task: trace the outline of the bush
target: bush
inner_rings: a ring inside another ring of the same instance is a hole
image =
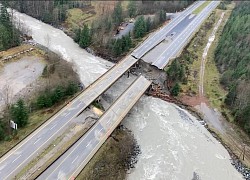
[[[0,122],[0,140],[4,140],[5,138],[5,134],[4,127]]]
[[[71,84],[70,82],[66,90],[65,94],[69,96],[74,94],[78,91],[78,87],[76,83],[71,82]]]
[[[180,86],[177,82],[171,90],[171,95],[175,96],[179,96],[178,95],[180,91]]]
[[[18,126],[19,127],[24,127],[28,122],[28,111],[25,105],[23,100],[21,99],[19,99],[16,104],[12,105],[11,108],[10,112],[11,116],[15,123],[16,122]]]
[[[70,82],[67,87],[59,86],[58,86],[53,90],[47,90],[41,93],[37,99],[35,104],[38,109],[47,108],[48,108],[61,101],[67,97],[68,96],[70,96],[74,94],[78,91],[78,87],[76,83]]]

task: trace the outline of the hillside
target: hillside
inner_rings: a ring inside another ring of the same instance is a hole
[[[249,50],[250,40],[250,2],[244,1],[246,2],[237,2],[236,6],[231,15],[226,25],[220,38],[218,46],[215,53],[215,59],[219,70],[222,74],[220,81],[223,86],[229,91],[225,100],[225,104],[231,109],[232,109],[232,113],[235,118],[235,122],[241,126],[248,133],[250,133],[250,54]]]

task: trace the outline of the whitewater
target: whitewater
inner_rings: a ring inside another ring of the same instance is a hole
[[[139,156],[138,162],[128,175],[126,179],[133,180],[144,180],[148,179],[165,180],[183,180],[188,179],[217,180],[231,180],[242,179],[242,177],[231,164],[229,155],[225,148],[189,113],[175,105],[156,98],[143,96],[123,121],[123,124],[132,131],[140,147],[142,152]],[[48,48],[52,51],[60,55],[66,60],[73,63],[75,69],[78,73],[83,84],[87,86],[94,81],[110,68],[114,64],[99,57],[94,56],[82,49],[69,37],[62,31],[22,13],[15,12],[14,15],[16,21],[28,30],[34,41]],[[135,77],[128,78],[124,76],[108,90],[107,95],[113,98],[120,94]]]

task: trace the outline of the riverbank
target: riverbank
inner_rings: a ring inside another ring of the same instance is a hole
[[[165,102],[157,98],[143,96],[123,121],[129,129],[131,129],[134,136],[139,145],[142,152],[139,156],[139,160],[128,176],[132,179],[151,179],[154,177],[163,179],[167,177],[174,179],[183,179],[187,178],[192,179],[194,173],[199,174],[202,179],[220,179],[230,177],[235,180],[239,175],[231,165],[228,159],[228,154],[224,148],[196,121],[187,121],[191,118],[182,118],[177,110],[175,105]],[[106,71],[108,62],[92,55],[79,48],[72,40],[59,30],[54,28],[23,14],[16,14],[25,25],[31,29],[32,35],[36,42],[49,46],[44,41],[46,36],[50,36],[50,43],[49,48],[65,57],[65,59],[75,64],[83,84],[87,85]],[[126,75],[124,79],[114,85],[112,95],[120,91],[126,82]],[[53,36],[48,32],[54,32]],[[160,77],[164,77],[164,71]]]
[[[249,176],[249,160],[248,162],[249,155],[248,151],[249,145],[245,142],[249,142],[249,138],[239,127],[227,121],[230,119],[229,110],[223,107],[223,102],[226,92],[219,84],[219,80],[220,76],[213,60],[215,48],[218,42],[218,39],[230,15],[234,5],[230,5],[228,10],[222,10],[218,9],[209,17],[208,21],[214,22],[211,24],[205,24],[185,49],[183,54],[194,51],[197,58],[190,66],[188,82],[182,86],[181,96],[176,98],[170,96],[165,83],[164,75],[161,76],[159,72],[154,68],[145,68],[145,66],[141,61],[140,66],[141,69],[148,69],[146,70],[136,70],[137,74],[141,73],[152,80],[155,85],[153,90],[148,95],[159,98],[165,101],[173,103],[191,112],[207,129],[227,150],[231,157],[231,164],[247,179]],[[212,36],[216,36],[215,42],[212,42],[209,36],[212,34],[213,28],[219,20],[221,21],[217,28],[219,30]],[[204,56],[203,50],[206,49],[207,41],[212,43],[210,49],[204,53],[208,55],[204,61],[202,66],[201,60]],[[197,77],[201,69],[205,69],[205,64],[209,64],[202,76]],[[202,87],[204,82],[204,89],[201,90],[201,85],[199,81],[204,76]],[[203,90],[206,97],[200,95]],[[201,108],[200,103],[202,103],[205,108]],[[157,76],[152,76],[156,72]],[[201,44],[198,47],[197,44]]]
[[[49,107],[43,108],[38,108],[37,104],[38,100],[47,89],[51,91],[60,86],[65,87],[68,83],[73,82],[77,84],[79,83],[79,78],[77,74],[73,69],[73,65],[61,59],[58,55],[39,45],[29,44],[25,43],[18,47],[2,52],[2,60],[6,57],[13,57],[4,62],[3,64],[0,81],[0,87],[3,97],[1,113],[1,125],[6,124],[4,138],[0,143],[1,145],[0,152],[0,156],[2,156],[24,139],[45,122],[64,106],[74,97],[73,95],[62,98],[60,102],[53,104]],[[29,117],[27,125],[24,127],[20,128],[18,124],[18,130],[13,130],[8,127],[9,125],[8,121],[10,117],[9,110],[5,107],[14,103],[19,99],[22,99],[25,103]],[[67,72],[67,76],[63,75]],[[31,49],[33,51],[27,51]]]
[[[203,116],[203,118],[207,124],[207,128],[215,138],[219,140],[227,150],[229,152],[232,159],[232,165],[242,174],[245,179],[249,179],[249,171],[248,167],[250,167],[249,138],[241,129],[231,122],[232,118],[230,111],[225,107],[224,102],[225,94],[227,93],[220,85],[220,75],[214,61],[214,55],[215,49],[218,43],[218,40],[229,17],[233,8],[233,4],[227,6],[228,10],[223,10],[217,9],[215,13],[215,22],[213,26],[205,31],[207,35],[200,39],[203,45],[200,47],[196,48],[196,54],[199,60],[188,66],[196,75],[188,79],[188,84],[183,87],[188,90],[184,91],[179,99],[182,103],[191,106],[196,111]],[[191,49],[199,36],[200,30],[197,36],[193,39],[187,49]],[[213,28],[219,21],[218,31],[212,34]],[[210,43],[211,47],[207,47]],[[201,74],[198,78],[197,74]],[[216,40],[213,42],[213,37]]]
[[[134,168],[134,166],[137,161],[137,155],[140,154],[140,150],[139,146],[136,142],[132,133],[128,129],[121,125],[115,129],[115,130],[111,135],[105,142],[95,155],[87,165],[76,178],[78,180],[87,180],[106,179],[113,180],[122,179],[126,179],[127,173],[131,168]]]

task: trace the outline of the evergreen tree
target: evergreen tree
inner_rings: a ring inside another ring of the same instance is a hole
[[[37,98],[36,105],[38,109],[40,109],[46,107],[46,96],[43,94],[41,95]]]
[[[160,23],[162,23],[166,21],[166,14],[164,10],[160,10],[159,15],[159,19]]]
[[[250,68],[249,64],[250,60],[249,46],[250,42],[249,38],[250,26],[250,17],[249,15],[250,3],[246,1],[242,1],[237,3],[230,16],[224,28],[215,51],[215,59],[218,68],[222,75],[220,80],[221,84],[229,90],[229,91],[224,101],[227,106],[232,110],[232,115],[235,115],[235,120],[246,132],[250,134],[250,91]],[[220,8],[225,9],[228,2],[221,2]]]
[[[171,91],[171,95],[175,96],[179,96],[178,95],[180,91],[180,86],[177,82],[172,89]]]
[[[116,39],[118,40],[115,40],[113,48],[113,51],[116,56],[119,56],[122,52],[122,40],[120,39]]]
[[[81,32],[80,41],[79,43],[80,47],[85,48],[87,48],[91,43],[91,39],[90,30],[88,26],[89,25],[84,25],[84,27],[82,31]]]
[[[0,51],[3,50],[5,50],[9,48],[17,45],[20,43],[19,40],[19,31],[15,29],[11,22],[10,17],[7,11],[7,9],[5,5],[5,3],[2,4],[4,5],[0,5]]]
[[[151,29],[151,20],[149,16],[146,21],[146,32],[149,32]]]
[[[65,94],[67,95],[71,95],[75,94],[78,90],[78,87],[76,83],[73,82],[69,83],[69,85],[67,87]]]
[[[144,36],[146,32],[146,25],[145,20],[143,16],[140,16],[136,22],[135,21],[134,34],[135,38],[140,38]]]
[[[123,20],[122,8],[121,3],[122,2],[118,2],[115,7],[114,9],[113,16],[113,20],[116,25],[120,24]]]
[[[79,43],[81,35],[81,30],[79,27],[75,32],[74,42],[75,41],[77,43]]]
[[[4,25],[6,27],[11,27],[11,23],[9,13],[7,11],[7,6],[6,8],[5,4],[4,2],[1,6],[0,4],[0,24]]]
[[[1,122],[0,123],[0,140],[4,140],[5,136],[4,126],[3,126]]]
[[[63,98],[65,94],[64,89],[62,86],[57,86],[55,90],[53,92],[51,96],[52,103],[54,104],[58,102]]]
[[[136,2],[134,0],[130,0],[127,7],[128,11],[128,14],[130,18],[135,16],[136,14],[136,9],[137,11],[136,6]]]
[[[24,127],[28,122],[28,112],[23,100],[21,99],[19,99],[16,104],[12,105],[11,108],[11,115],[12,119],[16,122],[19,127]]]

